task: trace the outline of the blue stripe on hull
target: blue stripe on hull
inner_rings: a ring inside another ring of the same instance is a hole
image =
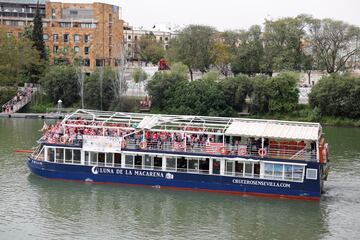
[[[133,169],[127,169],[104,167],[99,167],[75,165],[52,163],[34,160],[29,158],[27,162],[30,169],[34,174],[44,177],[54,179],[59,179],[75,181],[88,181],[104,183],[115,183],[137,185],[158,186],[168,188],[175,188],[214,191],[234,193],[246,193],[260,195],[277,195],[287,197],[312,198],[320,198],[320,186],[319,181],[313,181],[306,180],[302,183],[260,179],[251,179],[227,176],[208,175],[174,172],[166,172],[153,170]]]

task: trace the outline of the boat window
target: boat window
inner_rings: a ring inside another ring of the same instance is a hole
[[[250,177],[254,176],[253,175],[253,164],[251,163],[245,163],[245,176]]]
[[[64,161],[64,149],[61,148],[57,148],[56,151],[56,162],[61,163],[65,162]]]
[[[142,155],[138,155],[136,156],[135,157],[135,168],[142,168]]]
[[[195,173],[199,172],[199,169],[198,165],[199,167],[198,159],[188,159],[188,171],[191,172],[197,172]]]
[[[177,159],[177,171],[186,172],[187,170],[187,160],[183,157],[181,157]]]
[[[148,155],[144,155],[144,168],[147,169],[153,169],[153,161],[152,161],[153,159]]]
[[[95,152],[90,152],[90,165],[97,165],[97,153]]]
[[[114,153],[114,166],[121,166],[121,154],[119,153]],[[132,163],[131,165],[133,165]]]
[[[100,166],[104,166],[105,164],[105,153],[103,153],[99,152],[98,155],[98,165]]]
[[[243,167],[244,163],[242,162],[235,162],[235,175],[238,176],[243,176]]]
[[[199,161],[199,165],[200,173],[208,174],[209,172],[209,160],[208,158],[206,159],[200,159]]]
[[[166,170],[171,171],[176,171],[176,158],[174,157],[167,157],[166,160]]]
[[[288,164],[284,165],[284,178],[287,180],[292,180],[293,178],[293,165],[286,165]]]
[[[48,154],[47,158],[49,162],[54,162],[54,158],[55,154],[54,148],[48,148]]]
[[[125,167],[129,168],[133,168],[134,166],[134,156],[132,155],[125,155]]]
[[[301,166],[288,164],[264,163],[265,167],[264,176],[265,178],[276,179],[283,179],[293,181],[301,181],[303,180],[304,170],[304,166]]]
[[[220,174],[220,160],[213,159],[213,172],[211,173],[216,174]]]
[[[72,149],[65,149],[65,163],[72,163]]]
[[[260,175],[260,163],[254,163],[254,175],[255,177],[259,177]]]
[[[104,165],[109,166],[113,166],[113,153],[106,153],[106,164]]]
[[[293,180],[297,181],[301,181],[303,178],[304,171],[304,167],[302,166],[295,166],[294,164],[293,169]]]
[[[76,164],[80,164],[81,162],[81,154],[80,150],[73,150],[73,162]]]
[[[154,160],[154,169],[162,169],[162,157],[155,156],[153,162]]]
[[[274,178],[277,179],[282,179],[283,171],[283,164],[274,164]]]
[[[85,160],[84,164],[87,165],[89,165],[89,152],[85,152]]]
[[[265,165],[264,177],[267,178],[272,178],[273,176],[274,164],[272,163],[267,163],[263,164]]]
[[[225,163],[225,175],[233,175],[235,174],[234,169],[234,165],[235,165],[233,160],[226,160]]]

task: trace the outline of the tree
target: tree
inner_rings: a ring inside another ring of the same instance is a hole
[[[238,75],[238,76],[231,78],[227,78],[219,82],[222,90],[224,94],[225,102],[235,110],[239,112],[242,111],[245,100],[247,96],[251,96],[252,88],[252,83],[249,77],[245,75]]]
[[[185,81],[182,85],[178,85],[171,94],[166,106],[165,110],[167,113],[174,114],[199,115],[220,116],[228,116],[233,114],[232,108],[226,103],[224,95],[220,88],[219,83],[212,80],[196,80],[198,81],[186,82]]]
[[[343,22],[330,19],[325,19],[321,20],[317,20],[312,23],[309,30],[311,43],[313,47],[315,53],[315,57],[321,67],[322,66],[329,73],[335,73],[341,70],[345,70],[346,68],[351,67],[346,65],[349,59],[354,55],[359,53],[359,48],[354,44],[358,39],[360,35],[360,29],[357,27]]]
[[[54,65],[49,68],[41,80],[43,86],[46,93],[50,98],[55,105],[58,100],[62,100],[64,106],[67,107],[72,105],[79,100],[79,87],[77,77],[77,73],[75,67],[71,66],[63,65]]]
[[[153,106],[154,106],[160,109],[164,109],[166,107],[169,100],[174,93],[177,86],[181,86],[187,83],[187,75],[183,73],[181,65],[179,65],[175,68],[173,66],[171,71],[158,71],[147,84],[146,88],[151,98]]]
[[[214,60],[214,64],[216,67],[220,72],[222,74],[225,76],[228,76],[229,72],[229,67],[231,59],[231,56],[230,47],[221,41],[217,40],[219,41],[214,42],[214,44],[212,48],[212,57]]]
[[[271,74],[274,71],[290,70],[291,71],[298,71],[302,70],[303,57],[306,55],[305,48],[303,48],[303,41],[306,40],[306,29],[312,21],[312,18],[306,15],[300,15],[294,18],[282,18],[274,21],[270,20],[265,20],[264,41],[264,60],[262,68],[263,69]]]
[[[29,39],[25,38],[20,38],[18,39],[13,36],[9,36],[4,32],[0,30],[0,85],[15,86],[24,82],[28,79],[30,75],[29,70],[33,65],[37,66],[41,64],[40,62],[39,53],[32,47],[32,43]]]
[[[236,75],[240,73],[249,75],[250,76],[261,72],[261,68],[263,57],[263,49],[261,27],[257,25],[253,25],[248,31],[243,31],[239,33],[239,40],[240,42],[238,47],[236,50],[231,62],[231,68],[232,72]]]
[[[212,63],[214,62],[212,56],[211,50],[214,45],[214,39],[215,29],[211,27],[207,26],[195,25],[190,25],[179,32],[178,37],[174,39],[170,46],[171,49],[170,54],[172,59],[177,62],[181,62],[187,66],[189,71],[191,80],[193,80],[193,71],[198,70],[203,73],[207,71]]]
[[[109,110],[114,101],[117,101],[116,94],[117,89],[114,88],[113,82],[116,81],[117,76],[115,71],[111,70],[108,66],[104,68],[99,68],[88,77],[85,81],[85,106],[88,108],[103,110]]]
[[[314,108],[318,109],[321,115],[326,116],[334,116],[355,118],[360,118],[360,78],[347,75],[332,74],[332,75],[321,78],[317,84],[313,87],[309,95],[309,99],[310,105]]]
[[[37,5],[33,21],[32,41],[34,42],[34,47],[39,51],[40,57],[42,60],[46,60],[47,58],[47,56],[45,46],[43,39],[43,27],[42,18],[40,14],[39,2],[37,2]]]
[[[283,73],[275,77],[270,77],[258,76],[252,79],[252,111],[255,113],[259,113],[263,114],[270,113],[272,114],[277,113],[286,113],[291,112],[297,108],[298,102],[298,97],[299,92],[298,87],[298,75],[294,73]]]
[[[136,45],[136,51],[140,56],[141,60],[145,61],[146,64],[150,62],[153,64],[157,64],[161,58],[164,58],[165,52],[164,48],[163,48],[162,44],[156,41],[156,36],[152,33],[143,36],[139,39]]]
[[[145,71],[140,68],[135,68],[132,73],[132,76],[135,83],[139,85],[138,86],[139,92],[140,90],[140,84],[145,81],[148,77],[148,75]]]

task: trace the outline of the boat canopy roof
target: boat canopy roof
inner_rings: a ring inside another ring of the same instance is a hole
[[[180,132],[217,135],[259,137],[279,139],[304,140],[308,140],[315,141],[319,139],[322,133],[322,129],[320,123],[297,122],[287,121],[271,120],[240,118],[218,117],[201,116],[173,115],[135,113],[113,112],[98,111],[94,110],[79,109],[65,117],[62,122],[62,125],[69,126],[73,125],[71,120],[77,120],[82,119],[97,123],[85,127],[108,128],[114,128],[113,124],[122,124],[124,129],[136,131],[141,130],[146,130],[164,132]]]

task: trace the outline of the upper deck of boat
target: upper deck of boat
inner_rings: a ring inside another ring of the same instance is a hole
[[[107,139],[117,139],[122,149],[131,150],[177,152],[232,156],[259,157],[276,158],[294,160],[316,160],[318,156],[318,148],[322,132],[320,123],[315,123],[239,118],[196,116],[170,115],[135,113],[108,112],[80,109],[66,116],[63,120],[52,127],[48,127],[41,141],[56,144],[64,144],[79,145],[91,141],[90,136],[100,136]]]

